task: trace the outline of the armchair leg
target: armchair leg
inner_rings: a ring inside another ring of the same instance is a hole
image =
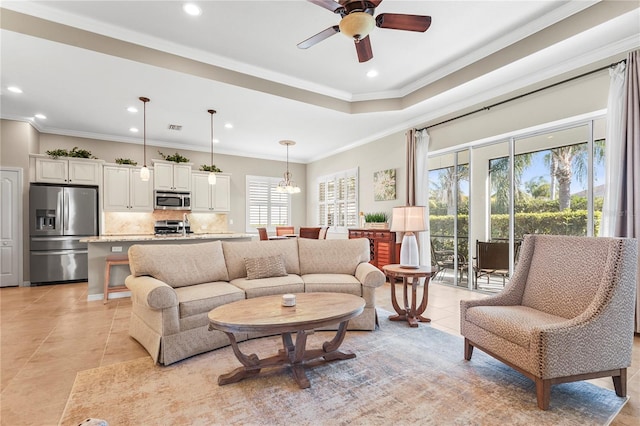
[[[550,398],[551,381],[549,380],[541,379],[536,377],[535,380],[537,401],[538,407],[542,410],[546,410],[549,408]]]
[[[628,369],[624,368],[620,370],[620,374],[616,376],[612,376],[615,391],[617,396],[621,397],[625,397],[627,393],[627,370]]]
[[[464,340],[464,356],[465,360],[469,361],[471,359],[473,351],[473,346],[470,341],[466,338]]]

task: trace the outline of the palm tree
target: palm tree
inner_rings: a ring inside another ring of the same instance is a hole
[[[587,143],[581,143],[573,145],[551,149],[545,157],[545,161],[550,167],[552,187],[552,200],[554,193],[554,180],[558,181],[559,209],[563,210],[571,207],[571,198],[570,189],[573,176],[575,175],[579,182],[584,182],[587,175],[588,166],[587,164],[588,156]],[[598,163],[602,162],[604,158],[604,140],[597,140],[594,144],[594,161]]]
[[[495,209],[492,209],[492,214],[507,213],[509,204],[509,190],[510,186],[509,177],[509,157],[503,157],[490,161],[490,167],[489,172],[492,191],[494,195],[494,205]],[[520,154],[514,157],[514,193],[516,201],[522,198],[524,194],[520,187],[523,171],[532,164],[532,153],[525,154]]]

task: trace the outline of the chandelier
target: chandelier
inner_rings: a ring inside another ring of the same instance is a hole
[[[293,194],[294,193],[300,193],[301,189],[293,182],[291,178],[291,174],[289,171],[289,146],[295,145],[296,142],[289,140],[283,140],[278,143],[287,147],[287,158],[286,162],[287,166],[286,172],[284,174],[284,180],[280,181],[276,189],[276,192]]]

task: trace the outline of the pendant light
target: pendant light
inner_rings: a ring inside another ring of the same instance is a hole
[[[208,182],[211,186],[216,184],[216,175],[213,170],[214,162],[214,122],[213,117],[217,110],[209,109],[208,112],[210,113],[211,117],[211,169],[208,176]]]
[[[277,192],[293,194],[294,193],[300,193],[301,189],[293,182],[291,178],[291,174],[289,171],[289,146],[295,145],[296,142],[289,140],[283,140],[278,143],[287,147],[287,168],[284,174],[284,180],[280,181],[276,189]]]
[[[145,97],[140,97],[139,100],[143,102],[143,121],[144,119],[143,126],[143,156],[144,160],[143,162],[143,166],[140,171],[140,177],[142,181],[149,181],[150,177],[150,173],[149,169],[146,164],[146,103],[150,101],[150,99]]]

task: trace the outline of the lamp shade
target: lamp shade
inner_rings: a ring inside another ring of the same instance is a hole
[[[393,207],[391,231],[396,232],[415,232],[427,230],[425,219],[425,206],[405,206],[403,207]]]

